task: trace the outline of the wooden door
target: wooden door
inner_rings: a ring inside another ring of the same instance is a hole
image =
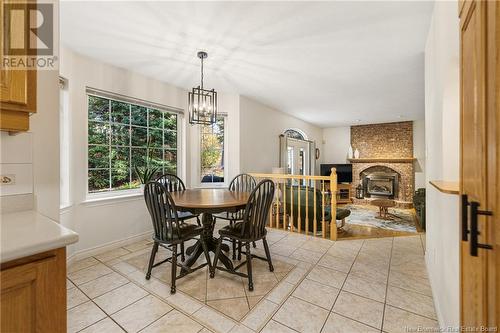
[[[462,197],[462,208],[461,213],[462,229],[460,261],[461,269],[461,324],[467,327],[496,326],[498,318],[497,309],[498,293],[496,272],[498,265],[496,264],[498,247],[495,246],[498,218],[495,214],[497,210],[498,197],[496,184],[497,174],[496,156],[500,142],[497,138],[498,86],[498,55],[497,51],[498,35],[498,6],[495,2],[477,1],[460,2],[460,51],[461,61],[460,65],[461,95],[461,158],[460,189]]]

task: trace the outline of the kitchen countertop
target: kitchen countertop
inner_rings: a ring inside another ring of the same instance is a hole
[[[26,211],[2,214],[0,224],[0,263],[6,262],[28,256],[47,251],[67,246],[78,241],[78,234],[47,217],[35,211]]]

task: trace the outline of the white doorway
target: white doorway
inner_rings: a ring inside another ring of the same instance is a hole
[[[314,142],[307,140],[302,132],[294,129],[287,129],[280,137],[280,167],[284,168],[285,174],[302,175],[314,175],[315,158],[314,154],[315,148]]]
[[[301,175],[310,175],[310,167],[311,165],[309,147],[309,143],[308,141],[292,139],[289,138],[287,141],[287,147],[286,170],[286,174]]]

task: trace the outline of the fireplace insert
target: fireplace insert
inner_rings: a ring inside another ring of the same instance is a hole
[[[393,199],[397,196],[398,186],[398,174],[396,173],[376,172],[371,173],[363,174],[363,185],[365,197],[384,198]]]

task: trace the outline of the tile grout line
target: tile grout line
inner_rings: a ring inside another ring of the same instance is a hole
[[[375,327],[360,321],[359,320],[348,317],[346,315],[331,311],[333,312],[331,313],[342,317],[347,319],[358,323],[363,325],[364,326],[368,326],[366,327],[372,328],[376,330],[381,331],[381,329]]]
[[[350,266],[349,271],[348,273],[347,271],[346,277],[343,282],[339,289],[339,292],[336,297],[334,302],[331,307],[327,317],[322,326],[320,332],[322,332],[326,324],[326,323],[333,312],[333,309],[341,293],[354,264],[365,242],[364,239],[361,245],[357,251],[353,261]]]
[[[253,310],[256,307],[264,300],[266,300],[276,305],[279,305],[270,300],[267,300],[266,297],[268,295],[281,283],[283,282],[287,282],[285,280],[291,273],[295,268],[298,268],[295,265],[294,268],[293,268],[287,272],[285,276],[280,280],[278,280],[276,276],[275,276],[278,281],[278,283],[267,293],[263,295],[258,295],[262,297],[261,298],[254,306],[252,309],[249,305],[249,310],[250,308],[249,312],[239,321],[241,323]],[[247,303],[248,301],[248,296],[246,292],[245,294],[247,298]],[[242,324],[243,326],[247,327],[246,325]]]
[[[96,298],[101,296],[107,293],[115,290],[123,286],[124,286],[130,282],[127,282],[119,286],[113,288],[107,291],[102,294],[98,295],[92,298]],[[83,283],[79,286],[92,282],[93,282],[103,277],[108,276],[114,273],[115,272],[111,272],[111,273],[106,274],[99,277],[90,281]],[[91,299],[92,299],[89,295],[82,290],[81,290],[85,295]],[[128,278],[127,281],[130,281]]]
[[[211,330],[209,325],[188,313],[184,312],[184,310],[176,307],[176,305],[168,301],[168,297],[166,298],[157,294],[154,292],[144,288],[146,285],[140,285],[138,281],[130,280],[123,272],[117,271],[119,274],[124,275],[130,282],[135,284],[144,289],[151,294],[163,300],[173,308],[184,314],[189,318],[195,321],[205,328]],[[208,306],[209,308],[232,322],[237,323],[233,327],[237,326],[240,322],[235,320],[227,315],[210,306],[206,303],[208,298],[206,293],[206,300],[202,303],[197,299],[188,294],[185,296],[191,298],[195,301],[203,305],[202,307],[194,312],[193,311],[193,315],[197,312],[204,306]],[[161,283],[168,284],[159,279],[156,279]],[[142,272],[138,268],[136,271]],[[206,282],[208,285],[208,280],[206,277]],[[112,266],[111,269],[115,270]],[[226,299],[231,299],[230,297]],[[208,294],[208,288],[207,291]]]
[[[124,327],[123,327],[117,322],[103,309],[91,298],[89,296],[89,301],[91,302],[103,312],[106,316],[106,317],[91,324],[77,331],[78,332],[80,332],[89,327],[107,318],[109,318],[119,326],[123,331],[127,332]],[[120,311],[125,308],[148,296],[149,295],[145,295],[145,296],[136,301],[117,311],[115,313]],[[75,285],[76,289],[77,288],[88,297],[79,287]]]
[[[315,264],[311,264],[311,267],[309,267],[301,278],[294,286],[294,287],[284,300],[279,304],[278,303],[278,308],[274,311],[273,312],[268,320],[263,324],[261,326],[258,332],[262,331],[267,324],[272,320],[273,320],[274,315],[280,310],[283,305],[293,294],[298,287],[307,277],[312,270],[317,264],[327,253],[329,249],[320,257],[320,258]],[[303,261],[299,260],[298,259],[299,262],[295,265],[295,269],[299,268],[301,267],[297,267],[298,264]],[[276,322],[281,324],[287,327],[286,325],[276,320],[275,319]],[[286,282],[284,278],[283,280],[279,282]],[[329,247],[331,248],[334,245],[332,244],[333,245]],[[269,300],[272,303],[277,304],[275,303],[273,302]],[[301,300],[303,299],[297,298]],[[290,271],[289,274],[291,273]],[[311,304],[313,303],[308,303]]]
[[[389,286],[389,282],[391,267],[392,257],[394,249],[394,238],[392,238],[391,248],[391,252],[389,262],[388,272],[387,279],[386,289],[384,303],[382,315],[382,319],[380,331],[382,332],[384,328],[385,312],[387,304],[387,297]]]
[[[144,327],[140,329],[137,333],[139,333],[143,331],[147,328],[151,326],[153,324],[161,319],[173,311],[177,311],[178,310],[172,307],[171,307],[172,309],[168,311],[164,314]],[[202,330],[202,329],[206,327],[203,325],[201,325],[202,327],[198,332]]]
[[[297,266],[302,263],[311,265],[305,271],[305,272],[294,286],[291,291],[282,302],[278,304],[278,308],[274,311],[269,319],[261,326],[261,330],[272,320],[274,315],[280,310],[285,302],[292,297],[296,297],[292,295],[298,287],[307,277],[314,268],[319,266],[324,267],[318,264],[321,259],[327,255],[329,255],[328,252],[334,245],[327,248],[321,255],[318,260],[306,261],[290,257],[299,249],[302,249],[303,243],[300,247],[296,248],[292,253],[287,256],[283,256],[283,259],[287,258],[292,259],[296,262],[294,265],[294,269],[304,269],[304,266]],[[139,251],[131,251],[126,249],[128,253],[109,260],[108,262],[103,262],[98,259],[93,257],[98,262],[86,267],[82,268],[71,273],[74,273],[97,265],[101,263],[115,272],[126,278],[128,282],[124,284],[125,285],[128,283],[133,283],[142,289],[145,289],[145,285],[140,284],[140,282],[131,279],[124,273],[118,270],[110,264],[107,263],[112,260],[114,264],[118,263],[113,261],[113,259],[118,259],[118,262],[127,262],[124,260],[120,260],[121,257],[127,256],[134,253]],[[337,272],[346,274],[346,278],[344,280],[341,286],[334,302],[330,310],[329,315],[337,312],[333,312],[333,308],[335,305],[339,295],[343,291],[349,293],[348,291],[344,291],[343,289],[346,283],[348,277],[355,263],[365,244],[365,241],[362,242],[364,243],[360,246],[354,259],[350,266],[348,274],[340,271]],[[383,303],[384,305],[384,311],[382,319],[382,326],[381,330],[383,330],[383,323],[385,319],[385,310],[387,303],[387,294],[389,286],[389,277],[391,269],[392,259],[394,252],[394,237],[392,237],[391,246],[391,250],[388,269],[389,273],[387,278],[386,291],[386,298]],[[146,290],[147,293],[156,296],[165,301],[175,309],[185,314],[183,310],[178,308],[174,305],[170,304],[168,300],[162,296],[160,296],[153,292]],[[394,306],[394,307],[413,314],[430,319],[435,321],[435,319],[424,316],[420,314],[409,311],[405,309]],[[208,279],[206,279],[206,283],[207,283],[205,295],[206,296],[205,301],[202,305],[207,305],[206,303],[208,300]],[[104,276],[110,275],[112,273],[108,273],[86,282],[83,284],[89,283]],[[292,271],[288,271],[287,275],[277,282],[278,284],[286,279]],[[248,298],[250,296],[245,292],[246,301],[250,311],[251,311]],[[74,284],[74,287],[88,297],[87,294],[82,291],[78,285]],[[235,321],[231,318],[227,317],[232,322],[236,322],[237,325],[244,325],[239,321]],[[169,311],[162,316],[156,320],[150,323],[145,327],[147,327],[166,315]],[[405,288],[397,287],[399,288],[420,294],[419,292],[415,291]],[[372,300],[373,299],[364,296],[358,295],[353,293],[353,294],[366,299]],[[341,314],[337,314],[343,317],[359,322],[359,321],[345,316]],[[119,288],[124,285],[112,289],[103,294],[105,294]],[[195,319],[189,314],[187,314],[188,317],[198,322],[199,321]],[[332,287],[321,282],[315,281],[320,284],[325,286]],[[307,303],[314,304],[300,298],[298,298]],[[91,298],[90,300],[98,307],[102,310]],[[88,326],[90,326],[105,319],[104,318]],[[116,322],[108,314],[107,316],[114,322]],[[276,322],[287,327],[288,326],[278,321]],[[202,327],[207,328],[203,323],[200,323]],[[334,271],[338,270],[327,267],[325,267]],[[422,246],[420,237],[419,247]],[[313,251],[316,255],[321,253]],[[283,236],[280,240],[285,238],[288,236]],[[157,280],[161,283],[165,283],[161,280]],[[326,323],[326,320],[323,324],[323,329]],[[421,295],[429,297],[428,295],[422,294]],[[134,301],[133,303],[126,306],[126,307],[131,305],[135,303]],[[72,282],[72,281],[68,276],[68,280]],[[262,299],[265,299],[265,295],[263,295]],[[102,296],[103,295],[99,295],[94,298]],[[189,294],[186,296],[192,298]],[[139,250],[140,252],[146,248]],[[223,317],[226,317],[223,312]],[[220,312],[215,309],[217,313]],[[78,305],[86,303],[84,302]],[[116,324],[121,327],[118,323]],[[286,260],[285,262],[289,264]],[[332,256],[336,258],[338,257]],[[365,325],[367,324],[361,323]],[[140,255],[141,253],[137,254]],[[102,312],[106,313],[105,311]]]
[[[255,331],[257,332],[261,332],[270,321],[273,320],[274,315],[280,310],[286,301],[290,298],[297,288],[307,276],[313,268],[314,268],[315,264],[308,268],[304,274],[300,279],[294,286],[292,290],[287,295],[285,299],[279,304],[277,304],[268,299],[268,301],[279,306],[274,310],[270,316],[268,320],[267,320],[262,324],[261,324],[259,329]],[[297,266],[297,265],[302,261],[298,260],[299,261],[295,266],[294,264],[294,269],[301,268]],[[285,281],[285,277],[279,282],[285,282],[289,283],[290,282]],[[276,320],[275,321],[287,327],[289,327],[280,322]],[[290,271],[287,275],[287,276],[293,272]]]
[[[104,264],[108,267],[119,274],[123,276],[138,287],[144,290],[149,294],[153,295],[166,303],[174,309],[178,311],[187,316],[187,317],[201,325],[202,327],[207,328],[207,325],[201,321],[197,318],[186,312],[182,309],[178,307],[174,304],[168,301],[168,297],[166,298],[156,293],[145,288],[145,285],[142,285],[138,282],[129,278],[126,274],[119,271],[111,265]],[[162,280],[155,278],[161,283],[168,286],[169,284],[163,282]],[[195,302],[201,303],[198,299],[194,299]],[[133,272],[137,271],[143,273],[145,273],[138,269]],[[192,296],[186,295],[188,297],[193,298]],[[199,309],[192,313],[195,314]],[[203,305],[207,305],[204,302]],[[169,295],[172,296],[172,294]]]

